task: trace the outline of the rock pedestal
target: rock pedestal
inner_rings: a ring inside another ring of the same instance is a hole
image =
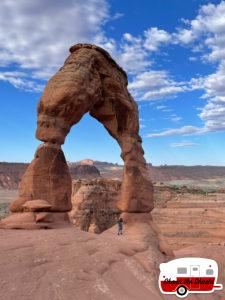
[[[38,147],[33,160],[27,169],[23,177],[19,187],[19,196],[11,205],[10,209],[12,213],[11,215],[0,222],[0,227],[7,228],[21,228],[25,229],[44,228],[51,228],[58,227],[63,222],[68,220],[67,214],[66,212],[71,210],[71,180],[69,170],[63,153],[60,146],[49,143],[45,143]]]
[[[19,187],[19,197],[11,204],[11,212],[19,212],[24,210],[23,205],[26,201],[40,199],[44,200],[50,203],[51,207],[50,211],[59,212],[65,212],[71,210],[71,179],[69,170],[62,150],[61,149],[60,145],[56,145],[49,143],[44,143],[38,147],[33,160],[26,170]]]

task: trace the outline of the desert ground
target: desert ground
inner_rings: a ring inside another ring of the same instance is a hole
[[[137,300],[179,299],[174,295],[162,295],[158,288],[159,264],[170,260],[176,257],[192,256],[216,259],[219,265],[219,274],[218,283],[225,283],[225,218],[225,195],[222,189],[222,183],[216,191],[214,179],[210,189],[209,183],[204,186],[196,182],[188,185],[188,181],[159,183],[155,187],[155,207],[151,214],[125,214],[125,231],[123,236],[117,236],[115,226],[99,234],[83,231],[70,225],[66,228],[46,230],[0,230],[0,262],[1,266],[0,283],[2,298],[8,300],[14,299],[23,300],[56,299],[95,300],[108,299]],[[224,291],[217,291],[212,294],[200,295],[189,294],[187,299],[194,300],[214,299],[219,300],[224,299]],[[18,191],[12,191],[1,191],[1,202],[7,214],[7,206]],[[185,182],[185,187],[181,187]]]
[[[157,284],[159,271],[158,264],[174,257],[191,256],[199,256],[215,258],[220,264],[222,270],[225,266],[225,244],[199,244],[176,251],[171,255],[164,254],[159,250],[156,237],[149,224],[143,218],[131,223],[127,222],[124,236],[116,236],[114,227],[99,235],[81,231],[71,226],[59,229],[35,231],[0,230],[1,249],[1,271],[0,275],[1,289],[1,294],[5,300],[17,299],[21,300],[38,299],[88,299],[120,299],[125,300],[132,299],[151,300],[168,299],[175,300],[177,296],[160,295]],[[188,300],[207,299],[223,300],[224,291],[218,291],[208,295],[189,295]],[[218,282],[224,282],[224,272],[221,272]]]
[[[14,190],[0,189],[0,203],[10,203],[16,196],[18,192],[18,190],[16,189]]]

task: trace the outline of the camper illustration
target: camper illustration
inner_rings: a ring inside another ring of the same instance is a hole
[[[211,293],[216,290],[220,290],[224,287],[222,284],[217,284],[218,270],[218,266],[216,261],[211,259],[201,258],[187,257],[189,258],[181,258],[172,260],[166,263],[160,264],[159,286],[160,290],[163,294],[175,294],[179,297],[182,298],[186,297],[189,293]]]

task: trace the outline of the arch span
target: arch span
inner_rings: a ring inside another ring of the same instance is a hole
[[[150,212],[153,208],[153,190],[152,185],[148,178],[141,137],[139,135],[139,118],[137,105],[127,89],[127,75],[117,64],[104,49],[91,44],[76,44],[69,49],[71,53],[62,67],[48,82],[38,105],[38,117],[36,137],[44,143],[38,148],[34,158],[27,170],[22,180],[19,191],[19,198],[13,202],[11,208],[12,212],[24,211],[24,202],[37,199],[47,200],[51,206],[50,211],[64,212],[71,209],[71,180],[65,158],[61,147],[72,126],[79,122],[83,115],[88,112],[93,117],[103,124],[109,133],[118,143],[121,149],[121,156],[124,162],[123,182],[120,196],[117,205],[121,211],[130,212]]]

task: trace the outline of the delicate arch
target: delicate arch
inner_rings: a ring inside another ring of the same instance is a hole
[[[124,169],[121,193],[117,204],[121,211],[130,212],[150,212],[153,208],[153,190],[152,185],[147,176],[146,164],[142,147],[142,141],[139,135],[139,120],[137,104],[127,90],[127,75],[117,64],[104,49],[91,44],[78,44],[70,48],[71,54],[66,60],[63,66],[48,82],[38,105],[38,119],[36,137],[44,143],[38,149],[32,162],[28,168],[22,180],[19,191],[19,197],[11,206],[12,211],[22,211],[24,203],[31,200],[40,199],[48,201],[51,205],[50,211],[67,211],[71,209],[71,180],[65,158],[61,148],[71,127],[80,121],[83,115],[87,112],[102,123],[112,137],[116,139],[121,148],[121,156],[124,161]]]

